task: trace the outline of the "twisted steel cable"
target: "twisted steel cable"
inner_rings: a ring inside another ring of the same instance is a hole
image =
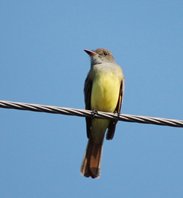
[[[145,116],[132,115],[124,114],[120,114],[120,115],[112,113],[97,111],[85,110],[81,109],[69,108],[55,106],[36,104],[24,103],[20,102],[16,102],[6,101],[0,100],[0,108],[15,109],[20,110],[24,110],[37,112],[41,112],[57,114],[62,114],[67,115],[84,117],[101,118],[114,119],[120,121],[133,122],[147,124],[151,124],[167,126],[176,127],[183,127],[183,120],[170,119],[153,117]]]

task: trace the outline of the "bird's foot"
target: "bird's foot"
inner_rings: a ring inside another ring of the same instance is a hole
[[[93,109],[91,113],[92,117],[90,118],[94,119],[98,113],[98,111],[94,109],[94,111]]]

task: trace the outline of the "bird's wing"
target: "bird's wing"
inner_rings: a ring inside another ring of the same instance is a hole
[[[92,76],[91,73],[89,73],[85,81],[84,87],[84,91],[85,105],[85,109],[90,110],[91,110],[91,99],[92,83],[93,81],[91,77]],[[86,117],[85,120],[86,118],[86,123],[87,135],[88,139],[90,137],[90,133],[91,121],[92,121],[90,117]]]
[[[117,105],[115,110],[114,113],[116,113],[120,114],[122,103],[123,94],[124,86],[124,82],[122,79],[121,82],[119,93],[119,96]],[[106,135],[106,139],[109,140],[111,140],[114,136],[116,126],[117,120],[112,120],[109,125],[108,130]]]

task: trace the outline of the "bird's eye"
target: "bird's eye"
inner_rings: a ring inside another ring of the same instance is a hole
[[[105,51],[103,52],[104,56],[107,56],[109,54]]]

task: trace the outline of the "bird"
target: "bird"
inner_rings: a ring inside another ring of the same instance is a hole
[[[101,111],[115,113],[120,114],[122,103],[124,88],[124,77],[122,69],[116,62],[112,54],[108,49],[103,48],[99,48],[95,50],[90,50],[86,49],[84,51],[88,54],[90,58],[91,66],[84,83],[84,93],[85,109],[90,110],[94,112]],[[106,135],[106,139],[109,140],[113,139],[117,122],[117,120],[103,119],[92,117],[86,117],[86,127],[88,142],[85,154],[82,163],[80,171],[85,177],[98,178],[100,175],[100,169],[102,149],[104,138]]]

